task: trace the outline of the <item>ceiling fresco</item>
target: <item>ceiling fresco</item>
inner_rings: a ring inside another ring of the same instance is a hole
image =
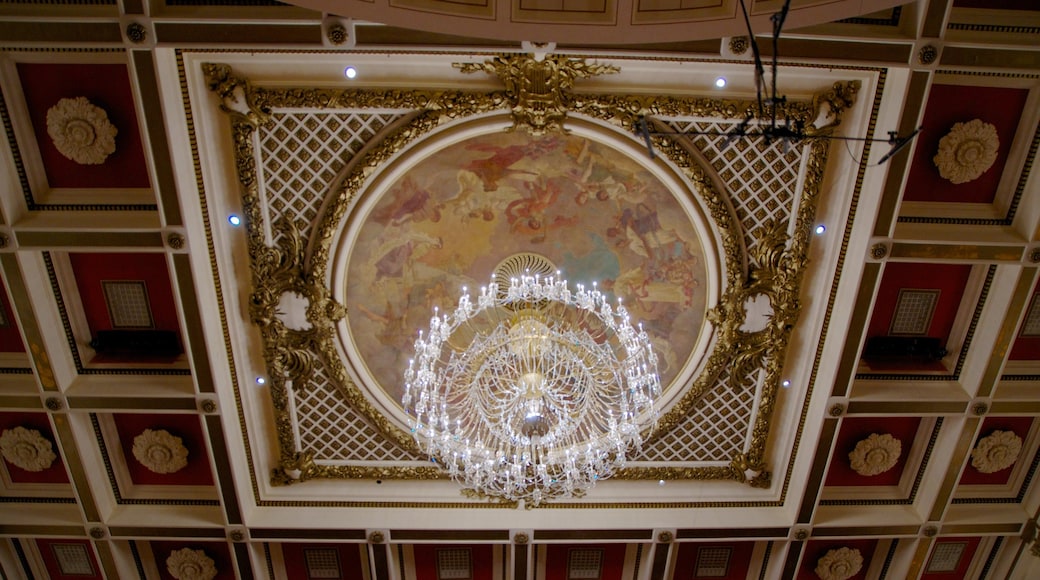
[[[608,2],[352,1],[321,12],[273,0],[25,0],[0,6],[0,431],[0,577],[14,579],[299,578],[545,580],[813,579],[1040,579],[1040,177],[1040,13],[1030,0],[795,1],[776,45],[767,36],[780,0],[745,0],[763,61],[779,53],[776,79],[785,115],[809,128],[804,140],[766,139],[771,102],[756,103],[756,88],[771,90],[772,66],[759,73],[737,0]],[[543,255],[574,284],[596,280],[654,334],[667,382],[658,422],[624,468],[579,496],[513,503],[470,494],[418,448],[399,397],[414,336],[466,286],[475,295],[501,260],[520,252]],[[55,138],[46,125],[50,110],[115,139],[108,156],[65,157],[70,133]],[[376,10],[405,16],[372,23]]]

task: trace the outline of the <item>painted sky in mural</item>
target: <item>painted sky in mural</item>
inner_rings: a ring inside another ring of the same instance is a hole
[[[687,214],[663,184],[638,163],[607,145],[573,135],[531,136],[522,132],[506,132],[480,136],[449,146],[423,160],[389,188],[368,215],[349,259],[346,287],[349,326],[355,344],[373,376],[395,401],[403,394],[402,374],[412,353],[417,330],[427,328],[433,307],[454,308],[461,286],[475,289],[486,283],[498,262],[518,252],[537,252],[552,261],[572,284],[598,282],[600,288],[622,298],[633,319],[644,323],[659,353],[663,383],[669,385],[689,357],[704,319],[705,300],[703,251]]]

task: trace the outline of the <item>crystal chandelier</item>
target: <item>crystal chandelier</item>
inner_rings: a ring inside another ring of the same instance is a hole
[[[474,494],[537,505],[546,499],[581,496],[598,481],[611,476],[641,446],[644,431],[656,420],[655,402],[661,391],[656,355],[642,326],[634,327],[620,300],[613,308],[601,291],[580,286],[573,292],[566,281],[551,277],[524,275],[511,278],[506,290],[494,281],[482,288],[474,304],[465,287],[453,313],[434,311],[428,333],[421,332],[415,344],[416,355],[406,372],[403,405],[413,421],[411,430],[422,449],[465,489]]]

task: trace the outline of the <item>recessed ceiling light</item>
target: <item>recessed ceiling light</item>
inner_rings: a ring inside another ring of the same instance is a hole
[[[816,226],[815,231],[816,235],[821,235],[826,232],[826,227],[821,224]]]
[[[232,214],[228,216],[228,222],[233,226],[238,227],[242,221],[240,217],[236,214]]]
[[[790,387],[791,383],[791,381],[786,379],[782,381],[782,386],[785,388]]]
[[[265,378],[263,377],[258,376],[255,380],[258,385],[264,385],[266,382]]]
[[[724,77],[717,77],[714,83],[717,88],[723,88],[725,87],[727,83],[727,79]]]
[[[357,69],[352,66],[348,66],[344,68],[343,74],[346,78],[351,79],[355,78],[357,75]]]

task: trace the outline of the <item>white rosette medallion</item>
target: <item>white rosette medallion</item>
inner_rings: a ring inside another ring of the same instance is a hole
[[[999,147],[999,139],[995,126],[977,119],[964,123],[956,123],[940,141],[938,150],[933,160],[942,177],[955,184],[963,184],[977,179],[991,167],[996,159]]]
[[[214,560],[207,556],[205,552],[199,549],[184,548],[172,552],[166,561],[167,570],[171,576],[178,580],[211,580],[217,575],[217,571]]]
[[[1022,445],[1022,439],[1012,431],[1002,431],[998,430],[979,440],[971,454],[973,467],[982,473],[994,473],[1012,466],[1016,461],[1021,451]]]
[[[50,467],[56,459],[51,442],[44,438],[38,430],[18,426],[11,429],[5,429],[0,437],[0,449],[4,458],[13,465],[24,470],[32,472],[40,472]]]
[[[890,470],[896,465],[901,455],[901,442],[890,434],[882,434],[874,433],[859,442],[849,456],[851,467],[858,475],[869,476],[875,476]]]
[[[85,97],[63,98],[46,112],[47,131],[54,145],[63,156],[82,165],[100,165],[115,151],[115,137],[118,132],[117,128],[111,123],[105,110],[91,103]]]
[[[856,575],[862,567],[863,563],[862,555],[858,549],[843,547],[842,548],[829,550],[825,555],[818,560],[815,570],[816,575],[822,580],[846,580]]]
[[[134,438],[133,455],[139,462],[152,472],[159,474],[175,473],[187,465],[188,450],[183,444],[182,439],[164,430],[146,429]]]

